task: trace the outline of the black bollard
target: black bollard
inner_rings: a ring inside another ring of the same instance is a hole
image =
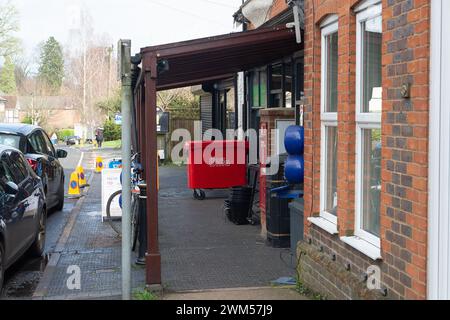
[[[139,203],[139,215],[138,238],[138,257],[135,263],[138,265],[145,265],[146,259],[145,255],[147,250],[147,217],[146,210],[147,188],[147,184],[141,184],[137,186],[140,188]]]

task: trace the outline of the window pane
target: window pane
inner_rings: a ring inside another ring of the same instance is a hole
[[[336,32],[327,36],[326,37],[326,97],[325,112],[337,112],[337,98],[338,76],[338,33]]]
[[[297,101],[301,100],[303,94],[304,86],[304,67],[303,62],[296,62],[296,87],[295,85],[296,99]]]
[[[290,63],[286,63],[288,64],[285,64],[285,105],[286,108],[292,108],[292,102],[293,96],[292,98],[293,79],[292,64]]]
[[[362,67],[363,77],[362,112],[381,112],[382,62],[381,64],[382,52],[382,20],[381,16],[377,16],[362,23],[363,37],[363,41],[362,45],[363,55]]]
[[[259,95],[259,72],[255,72],[253,73],[252,74],[252,106],[256,107],[260,106]]]
[[[18,149],[20,148],[20,136],[9,134],[0,134],[0,144],[4,145]]]
[[[267,105],[267,76],[266,71],[260,71],[260,84],[259,82],[260,90],[260,106],[262,107],[266,107]]]
[[[337,155],[337,127],[328,126],[326,129],[326,144],[325,148],[326,152],[326,159],[325,184],[326,188],[325,193],[325,211],[333,215],[337,215]]]
[[[380,236],[380,203],[381,181],[381,129],[362,129],[362,199],[361,207],[362,209],[362,229],[376,236]]]
[[[235,129],[235,95],[234,88],[227,90],[226,96],[227,94],[227,100],[226,98],[227,103],[226,110],[226,129]]]
[[[271,80],[271,87],[270,89],[271,91],[276,90],[280,90],[282,89],[283,71],[283,67],[280,63],[279,65],[275,65],[272,67]]]

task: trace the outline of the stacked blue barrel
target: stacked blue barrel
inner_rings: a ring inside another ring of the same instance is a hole
[[[285,163],[285,177],[289,184],[302,184],[304,181],[304,127],[298,126],[291,126],[287,128],[285,136],[285,148],[288,154],[288,157]]]

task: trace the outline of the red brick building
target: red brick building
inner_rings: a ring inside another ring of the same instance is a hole
[[[299,263],[301,282],[331,298],[382,298],[401,299],[450,298],[448,175],[448,118],[449,98],[443,87],[450,71],[448,64],[442,57],[450,53],[448,46],[442,39],[443,30],[448,29],[450,14],[450,4],[444,0],[306,0],[305,5],[305,34],[304,38],[305,76],[305,241],[299,244]],[[368,290],[367,282],[376,286],[379,290]]]

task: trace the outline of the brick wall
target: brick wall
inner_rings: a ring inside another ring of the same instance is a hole
[[[274,18],[278,15],[285,11],[289,7],[286,2],[286,0],[273,0],[273,3],[268,12],[267,15],[266,21],[270,20]],[[255,29],[254,25],[251,24],[251,22],[248,26],[248,30]]]
[[[383,71],[382,155],[381,232],[381,246],[383,261],[376,263],[381,267],[383,287],[387,288],[388,298],[402,298],[421,299],[426,298],[427,216],[428,132],[430,0],[383,0],[383,51],[382,55]],[[312,241],[310,245],[303,244],[304,255],[301,263],[304,274],[303,280],[313,287],[325,287],[327,281],[346,294],[340,295],[328,293],[331,297],[343,298],[367,297],[358,289],[346,287],[342,281],[361,281],[361,275],[374,261],[340,241],[339,236],[350,236],[354,234],[355,196],[355,154],[356,16],[352,9],[360,2],[353,0],[306,0],[305,6],[305,93],[306,97],[305,136],[305,217],[318,215],[320,208],[320,103],[321,51],[320,22],[330,14],[339,15],[338,126],[338,236],[333,236],[306,221],[305,228],[305,239]],[[329,274],[329,279],[312,277],[307,273],[309,269],[323,268],[323,274]],[[401,86],[408,81],[411,85],[411,95],[408,100],[401,96]],[[351,265],[347,271],[349,278],[336,276],[336,267]],[[322,259],[313,259],[311,248],[319,249]]]
[[[269,16],[269,20],[275,17],[279,14],[286,10],[288,7],[287,3],[286,5],[286,0],[274,0],[268,16]]]

